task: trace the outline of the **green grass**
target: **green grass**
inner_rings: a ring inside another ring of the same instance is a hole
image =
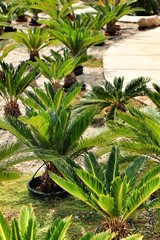
[[[93,231],[99,225],[102,220],[92,209],[80,201],[69,195],[63,199],[59,198],[47,198],[39,199],[30,195],[28,191],[26,185],[31,176],[22,176],[21,178],[15,181],[8,181],[0,183],[0,190],[1,194],[0,201],[1,210],[4,215],[9,221],[15,217],[17,217],[23,205],[32,205],[36,217],[39,225],[39,240],[41,237],[51,223],[58,217],[64,218],[64,217],[72,215],[72,223],[69,229],[67,239],[70,240],[75,240],[79,238],[84,232]]]
[[[91,57],[89,60],[82,64],[86,67],[95,68],[102,68],[103,66],[103,60],[104,59],[100,58]]]

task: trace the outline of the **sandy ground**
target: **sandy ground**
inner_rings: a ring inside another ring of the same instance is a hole
[[[106,39],[105,45],[100,47],[96,47],[94,46],[88,49],[88,54],[93,56],[95,58],[101,58],[102,60],[104,52],[113,44],[118,41],[131,35],[135,34],[138,29],[138,25],[137,24],[133,24],[127,23],[128,24],[120,23],[121,30],[119,35],[112,37],[110,37],[107,41]],[[93,85],[97,85],[102,83],[104,80],[103,72],[103,68],[92,68],[84,67],[84,74],[80,76],[77,77],[78,81],[82,81],[86,83],[87,87],[88,88],[89,88]],[[14,50],[10,53],[8,55],[5,59],[5,61],[9,63],[13,63],[15,67],[16,66],[23,60],[29,59],[28,58],[28,54],[26,49],[21,47]],[[32,172],[34,173],[37,168],[41,163],[37,162],[32,162],[24,164],[19,164],[18,167],[19,170],[26,173],[28,172]],[[1,130],[0,131],[0,143],[2,144],[7,143],[13,139],[13,138],[8,132]],[[14,22],[13,25],[18,29],[23,29],[25,32],[29,26],[28,23],[18,23]],[[47,47],[40,52],[42,56],[42,54],[49,55],[50,51],[51,48],[55,50],[61,49],[61,45],[57,47]],[[1,96],[0,97],[0,116],[3,116],[3,112],[4,102]],[[40,77],[37,81],[37,82],[40,87],[42,85],[44,80],[45,80],[44,77]],[[21,109],[24,109],[21,103],[20,102]]]

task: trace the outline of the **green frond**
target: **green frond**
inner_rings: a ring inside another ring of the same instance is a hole
[[[129,195],[128,198],[126,206],[127,211],[124,215],[123,220],[124,222],[133,215],[136,211],[149,197],[149,196],[160,188],[160,180],[159,175],[158,177],[154,177],[150,178],[147,182],[143,184],[140,188],[136,187],[135,188],[132,194]],[[159,173],[160,175],[160,172]]]
[[[78,175],[78,176],[85,184],[91,191],[91,192],[95,192],[93,193],[98,196],[102,194],[106,194],[106,190],[105,187],[100,180],[96,178],[93,174],[91,174],[86,171],[80,169],[76,169],[78,170],[75,170],[77,175]]]
[[[17,172],[13,171],[15,172],[5,171],[3,170],[2,172],[0,169],[0,181],[5,181],[14,180],[20,177],[21,175],[21,173]]]
[[[127,196],[128,193],[129,195],[129,187],[127,182],[125,178],[122,180],[120,176],[116,177],[115,177],[112,182],[111,185],[110,192],[111,190],[111,196],[115,197],[114,198],[114,205],[116,206],[115,209],[116,209],[115,211],[115,215],[119,215],[123,214],[125,207],[125,203]],[[117,213],[116,210],[119,211]]]
[[[127,182],[129,183],[130,187],[133,187],[135,183],[136,177],[138,172],[144,164],[147,159],[146,157],[142,156],[141,156],[137,158],[132,162],[134,163],[129,164],[125,170],[125,174],[127,178]]]
[[[87,202],[88,196],[85,194],[84,194],[83,190],[79,188],[73,183],[69,182],[53,173],[54,172],[50,172],[49,174],[50,176],[53,180],[54,181],[61,187],[69,193],[76,197],[77,197],[81,200],[85,202]]]
[[[85,169],[91,174],[98,179],[100,179],[103,184],[105,181],[105,177],[103,172],[103,168],[101,164],[100,165],[96,158],[92,152],[89,152],[89,153],[85,155],[85,160],[84,165],[85,163]]]
[[[2,240],[5,240],[10,239],[11,233],[11,231],[9,225],[7,221],[3,216],[1,212],[0,213],[0,235]]]
[[[112,181],[117,177],[119,176],[119,155],[120,157],[119,152],[120,154],[119,149],[120,148],[113,146],[110,154],[109,157],[107,165],[106,178],[106,184],[109,186],[111,186]]]
[[[55,225],[51,225],[48,230],[44,237],[44,240],[55,239],[59,240],[61,239],[65,239],[66,233],[71,223],[71,220],[72,216],[68,216],[70,217],[67,217],[63,219],[57,218],[54,224]]]
[[[158,209],[156,208],[160,209],[160,199],[159,198],[152,200],[148,205],[147,203],[147,207],[151,208],[152,209]]]
[[[89,125],[95,114],[95,112],[92,108],[92,110],[87,110],[82,113],[78,115],[70,121],[70,124],[68,125],[66,134],[65,138],[64,142],[65,141],[64,151],[67,151],[82,135]]]
[[[144,237],[139,234],[135,234],[133,235],[126,237],[128,238],[124,238],[121,240],[142,240],[143,238]]]

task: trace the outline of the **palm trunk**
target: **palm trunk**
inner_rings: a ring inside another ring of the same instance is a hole
[[[30,59],[32,62],[36,62],[36,61],[35,57],[39,58],[40,57],[39,54],[38,50],[33,49],[29,51],[31,52],[29,53],[30,55]]]
[[[5,106],[4,109],[4,113],[7,118],[7,116],[11,116],[17,118],[21,115],[21,114],[18,103],[17,104],[17,100],[13,100],[9,101]]]
[[[115,35],[116,33],[116,23],[114,22],[109,22],[108,24],[107,22],[106,30],[105,34],[107,35],[107,34],[111,35]]]
[[[59,176],[63,176],[62,175],[56,167],[51,163],[47,163],[47,166],[44,173],[41,178],[41,181],[40,190],[45,193],[53,192],[51,191],[57,192],[61,190],[62,190],[50,177],[48,173],[48,171],[52,171],[53,172]]]

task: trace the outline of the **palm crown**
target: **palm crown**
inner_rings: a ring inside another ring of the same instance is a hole
[[[160,172],[160,165],[150,170],[138,180],[137,179],[137,173],[147,159],[143,157],[136,158],[132,164],[128,165],[128,167],[122,171],[119,170],[120,155],[118,148],[113,147],[107,163],[102,164],[98,162],[92,153],[88,154],[85,159],[85,169],[76,164],[71,159],[67,159],[59,163],[55,159],[53,162],[61,172],[65,178],[65,179],[58,176],[53,173],[50,173],[51,178],[60,186],[74,196],[83,201],[101,214],[106,222],[102,225],[105,230],[109,228],[113,231],[117,232],[119,234],[114,238],[118,240],[126,236],[129,232],[127,228],[127,221],[138,211],[143,208],[156,208],[160,207],[160,203],[159,199],[151,201],[147,201],[151,194],[160,188],[160,180],[159,176]]]
[[[105,81],[103,86],[93,86],[92,89],[91,93],[87,94],[80,102],[76,107],[78,112],[79,111],[83,110],[89,107],[96,107],[97,111],[97,114],[99,111],[99,113],[103,110],[105,110],[106,117],[109,119],[114,119],[117,110],[124,111],[126,111],[126,107],[131,99],[135,97],[144,93],[144,91],[146,84],[149,80],[148,78],[140,77],[131,81],[124,87],[124,77],[115,77],[113,81],[113,84],[107,81],[108,80]]]
[[[10,33],[4,34],[4,39],[13,39],[16,43],[25,47],[26,48],[27,48],[29,55],[31,61],[35,61],[35,57],[39,57],[39,54],[40,50],[53,43],[52,42],[52,41],[49,34],[45,29],[35,28],[33,29],[28,29],[28,32],[26,33],[22,30],[18,31],[20,32]]]
[[[23,62],[17,66],[16,70],[13,65],[4,62],[0,62],[1,69],[2,73],[0,79],[0,91],[1,95],[5,102],[5,104],[4,111],[6,116],[10,115],[16,117],[17,117],[21,114],[20,111],[18,103],[18,99],[28,85],[34,80],[36,72],[36,68],[33,68],[30,72],[28,71],[29,67],[29,63],[25,62]]]
[[[105,15],[109,15],[111,16],[111,20],[107,23],[106,30],[106,32],[110,33],[115,32],[115,23],[122,17],[127,14],[132,14],[136,12],[134,11],[138,11],[142,9],[138,8],[134,8],[132,4],[136,2],[138,0],[132,0],[126,1],[128,0],[122,1],[116,1],[102,0],[101,3],[95,3],[91,4],[92,7],[96,9],[96,10],[101,12],[105,14]]]
[[[104,41],[106,40],[106,37],[102,34],[86,28],[82,27],[74,29],[75,28],[71,25],[70,25],[65,21],[61,19],[62,20],[56,21],[54,21],[54,29],[49,31],[52,37],[53,36],[54,37],[64,44],[70,51],[72,56],[74,57],[81,52],[87,51],[88,48],[93,45]]]
[[[38,64],[38,67],[42,75],[43,75],[51,82],[52,86],[55,90],[60,87],[60,81],[65,77],[71,73],[75,68],[78,65],[82,62],[86,60],[86,58],[82,56],[76,56],[74,59],[71,55],[67,50],[68,49],[64,49],[62,54],[58,53],[53,50],[49,51],[51,52],[51,57],[43,56],[44,59],[43,60],[36,58],[36,62],[33,66]]]
[[[49,83],[44,83],[44,88],[43,90],[37,87],[35,87],[31,90],[33,91],[27,90],[26,90],[24,95],[20,97],[20,99],[25,105],[29,111],[27,111],[30,116],[32,115],[31,111],[35,112],[39,112],[42,110],[49,111],[53,110],[57,113],[58,113],[60,106],[61,106],[67,109],[68,108],[70,107],[73,102],[74,102],[76,97],[77,97],[81,90],[81,86],[69,89],[71,90],[65,94],[63,89],[61,87],[56,93],[53,89],[52,85]]]

